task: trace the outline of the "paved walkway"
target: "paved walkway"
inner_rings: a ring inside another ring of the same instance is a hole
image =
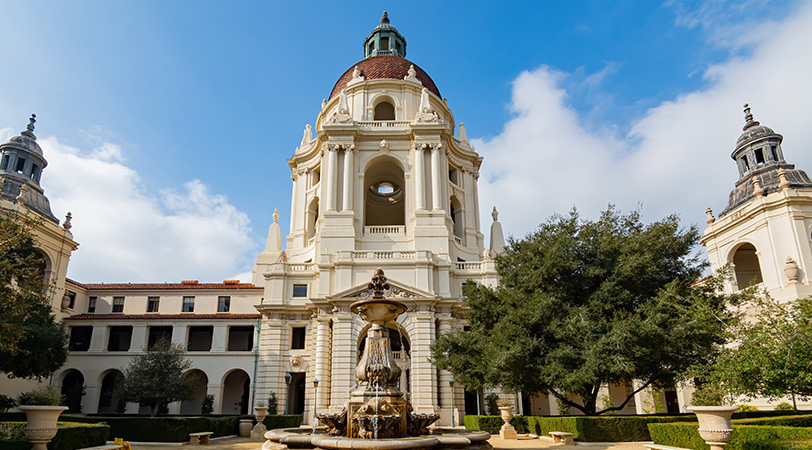
[[[197,447],[201,450],[260,450],[264,440],[241,437],[230,437],[232,438],[212,439],[208,445],[196,446],[192,447],[188,445],[152,445],[132,444],[132,450],[190,450]],[[552,442],[546,440],[534,439],[504,440],[494,435],[489,441],[496,450],[531,449],[540,449],[552,446]],[[555,446],[555,450],[579,450],[646,450],[640,442],[630,443],[623,442],[619,443],[577,443],[573,446],[565,445]]]

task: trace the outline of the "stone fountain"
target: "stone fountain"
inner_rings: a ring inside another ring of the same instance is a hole
[[[268,439],[263,446],[264,450],[280,450],[289,448],[354,449],[395,449],[402,450],[431,448],[479,450],[487,450],[493,448],[487,441],[491,435],[485,432],[460,429],[427,428],[440,417],[436,414],[416,413],[397,385],[401,370],[395,362],[391,350],[389,333],[385,325],[393,321],[407,309],[404,303],[384,298],[384,292],[390,289],[382,269],[377,269],[368,287],[373,293],[372,298],[357,301],[351,305],[351,311],[370,324],[366,339],[364,352],[355,370],[356,388],[351,392],[350,399],[340,412],[316,415],[318,420],[323,426],[312,430],[301,428],[271,430],[264,435]]]

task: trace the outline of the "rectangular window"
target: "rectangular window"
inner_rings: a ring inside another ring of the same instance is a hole
[[[150,313],[157,313],[159,310],[159,304],[160,298],[158,297],[148,297],[147,312]]]
[[[32,168],[32,170],[30,176],[31,179],[36,181],[38,175],[39,169],[38,165],[34,164]]]
[[[124,297],[114,297],[113,299],[112,312],[115,313],[122,313],[124,308]]]
[[[251,351],[253,347],[254,326],[233,326],[229,328],[228,342],[227,351]]]
[[[213,332],[213,326],[191,326],[189,330],[187,346],[187,351],[211,351]]]
[[[763,164],[765,161],[763,151],[762,149],[756,149],[754,152],[757,164],[758,163],[759,163]]]
[[[97,297],[93,296],[91,296],[92,297],[89,297],[87,313],[94,313],[96,309]]]
[[[149,327],[148,342],[148,348],[152,348],[156,343],[164,339],[165,339],[171,342],[173,330],[173,326],[155,326]]]
[[[69,345],[69,351],[88,351],[92,334],[93,326],[78,326],[76,327],[71,327],[71,331]]]
[[[750,169],[749,164],[749,163],[746,156],[744,157],[743,157],[739,160],[742,167],[743,171],[747,171]]]
[[[110,330],[108,341],[108,351],[127,351],[130,349],[133,326],[112,326]]]
[[[306,327],[292,327],[292,334],[291,349],[297,350],[301,350],[305,349]]]
[[[0,163],[0,170],[6,170],[8,167],[10,159],[10,155],[6,154],[2,156],[2,163]]]
[[[294,284],[293,287],[293,292],[292,296],[295,297],[307,297],[307,285],[305,284]]]
[[[387,37],[382,37],[380,40],[380,49],[383,50],[389,50],[389,38]]]
[[[218,312],[229,312],[230,310],[230,296],[220,296],[218,299]]]
[[[194,312],[194,305],[195,297],[183,297],[183,303],[182,312]]]
[[[18,157],[16,163],[15,171],[21,173],[23,172],[25,166],[26,160],[23,158]]]
[[[770,147],[772,155],[774,161],[778,162],[779,160],[778,154],[777,152],[777,148],[774,144]]]

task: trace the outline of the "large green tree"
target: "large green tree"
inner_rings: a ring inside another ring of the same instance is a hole
[[[152,417],[156,415],[171,402],[190,399],[192,394],[192,383],[187,379],[183,377],[183,372],[191,366],[191,362],[183,356],[183,348],[179,345],[172,345],[168,339],[161,339],[144,354],[134,357],[124,371],[124,379],[121,393],[123,400],[149,406]]]
[[[759,396],[775,399],[786,396],[792,397],[794,404],[796,395],[805,398],[812,396],[812,297],[793,301],[781,302],[764,293],[755,292],[750,299],[742,305],[740,318],[729,327],[729,344],[712,364],[696,368],[693,373],[702,384],[697,392],[698,399],[708,401],[731,400],[741,396],[752,398]]]
[[[36,246],[33,230],[42,221],[36,215],[4,210],[0,214],[0,371],[10,377],[33,378],[43,378],[49,376],[65,363],[67,356],[67,340],[63,324],[56,322],[48,298],[51,288],[44,278],[44,258]]]
[[[682,228],[676,215],[648,224],[642,223],[638,211],[622,215],[611,206],[595,221],[581,219],[575,209],[566,216],[554,216],[522,240],[512,240],[496,262],[501,281],[495,290],[469,282],[464,289],[470,327],[438,338],[431,351],[438,367],[451,371],[459,382],[468,389],[478,389],[486,385],[527,394],[547,393],[588,415],[624,408],[634,392],[621,404],[598,412],[598,392],[603,383],[641,382],[637,392],[649,386],[664,387],[673,384],[677,375],[691,365],[709,359],[722,341],[722,327],[726,319],[725,298],[717,293],[718,283],[713,277],[700,284],[695,283],[706,266],[694,252],[698,236],[697,227]]]

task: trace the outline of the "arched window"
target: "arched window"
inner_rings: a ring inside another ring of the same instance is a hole
[[[450,203],[450,214],[453,225],[453,235],[459,238],[462,238],[464,233],[464,226],[463,211],[460,203],[456,197],[452,197]]]
[[[763,279],[758,258],[755,247],[749,243],[744,243],[735,252],[733,256],[733,263],[735,267],[735,274],[738,287],[741,289],[745,288],[752,283],[762,283]]]
[[[374,120],[395,120],[395,109],[392,103],[384,101],[377,104],[374,109]]]
[[[405,212],[404,177],[403,170],[394,161],[387,159],[378,161],[368,168],[365,174],[365,226],[405,225]]]
[[[306,239],[309,240],[314,237],[315,237],[319,215],[319,202],[318,198],[314,198],[311,202],[309,207],[306,213]]]

